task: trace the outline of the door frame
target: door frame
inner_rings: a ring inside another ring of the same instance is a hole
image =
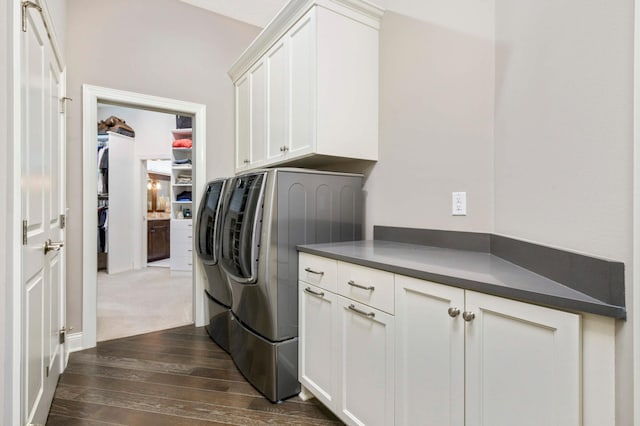
[[[83,265],[82,348],[73,348],[77,350],[95,347],[97,339],[97,258],[95,250],[95,235],[97,224],[97,218],[95,212],[95,202],[97,195],[97,175],[95,171],[95,157],[97,150],[97,103],[105,103],[162,112],[189,114],[194,116],[193,173],[193,181],[194,201],[201,198],[206,180],[206,105],[85,84],[83,84],[83,118],[82,122],[83,138]],[[193,319],[196,326],[204,326],[204,273],[194,260],[193,276]],[[193,222],[197,220],[197,212],[194,208]]]

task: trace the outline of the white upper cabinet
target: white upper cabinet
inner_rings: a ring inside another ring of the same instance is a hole
[[[236,171],[247,169],[250,163],[250,136],[251,132],[250,111],[250,76],[246,75],[236,83],[236,134],[235,167]]]
[[[236,89],[236,172],[252,168],[296,163],[303,159],[319,164],[337,157],[376,161],[378,156],[378,31],[383,10],[369,3],[358,0],[305,0],[290,2],[263,31],[236,62],[229,72]]]

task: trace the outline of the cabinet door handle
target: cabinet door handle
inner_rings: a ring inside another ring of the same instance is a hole
[[[325,294],[324,292],[318,292],[314,291],[309,287],[308,287],[304,289],[305,292],[315,296],[318,297],[323,298]]]
[[[449,316],[453,318],[457,317],[460,313],[460,309],[456,307],[450,307],[449,309],[448,307],[448,312]]]
[[[316,271],[310,268],[311,267],[306,267],[304,270],[309,273],[320,275],[324,275],[324,272],[320,271]]]
[[[281,152],[285,153],[290,149],[286,146],[281,146],[280,149]]]
[[[462,314],[463,319],[467,322],[470,322],[474,320],[475,316],[474,312],[466,311]]]
[[[366,312],[359,309],[354,306],[356,305],[350,304],[348,307],[348,309],[357,313],[358,314],[368,318],[373,318],[375,317],[375,313],[373,312]]]
[[[251,162],[247,159],[246,158],[243,162],[246,164],[249,164]]]
[[[352,280],[349,280],[347,284],[351,286],[366,290],[372,291],[376,290],[374,286],[367,286],[361,285],[357,283]]]

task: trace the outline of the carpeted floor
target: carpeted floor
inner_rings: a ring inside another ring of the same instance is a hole
[[[188,272],[172,272],[166,268],[145,268],[145,269],[116,274],[98,273],[97,304],[97,342],[119,338],[186,325],[192,323],[192,275]]]

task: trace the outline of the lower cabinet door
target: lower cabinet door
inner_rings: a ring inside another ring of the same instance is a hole
[[[299,374],[299,380],[303,386],[307,387],[318,399],[334,412],[338,411],[337,400],[337,380],[338,376],[337,365],[337,296],[331,292],[303,282],[299,282]]]
[[[466,390],[466,426],[490,425],[495,426],[537,426],[541,425],[568,426],[577,426],[581,424],[581,401],[580,315],[565,312],[470,291],[466,291]]]
[[[415,425],[436,426],[463,426],[465,417],[464,408],[464,338],[465,322],[461,315],[464,309],[464,290],[404,276],[396,275],[395,279],[396,327],[396,355],[395,424],[411,426]]]
[[[394,421],[394,317],[381,311],[343,297],[338,295],[339,336],[338,351],[339,355],[338,368],[339,386],[339,415],[345,423],[353,425],[392,425]]]

